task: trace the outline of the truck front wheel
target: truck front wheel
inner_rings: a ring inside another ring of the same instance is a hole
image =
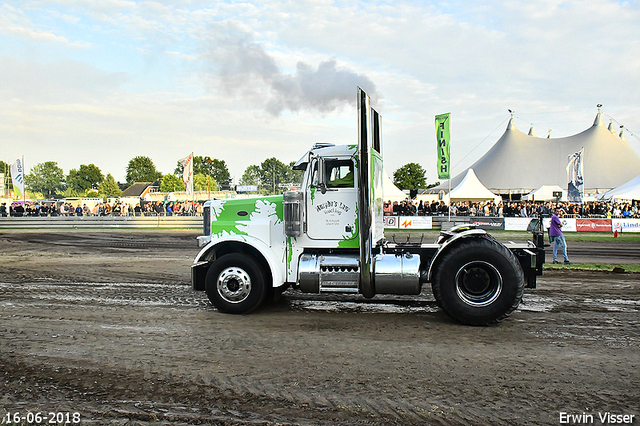
[[[248,256],[237,253],[232,253],[223,256],[212,263],[207,273],[205,282],[207,295],[212,304],[221,312],[237,314],[245,314],[251,312],[261,305],[265,297],[266,292],[264,275],[262,269]]]
[[[510,250],[498,242],[483,238],[474,238],[461,242],[449,250],[436,265],[432,287],[436,299],[441,308],[450,316],[459,322],[470,325],[486,325],[499,322],[510,315],[518,306],[521,300],[525,284],[524,275],[518,261]]]

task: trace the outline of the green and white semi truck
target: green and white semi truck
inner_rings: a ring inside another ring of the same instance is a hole
[[[449,316],[464,324],[483,325],[499,322],[509,316],[519,305],[525,287],[535,287],[537,275],[541,274],[544,261],[543,236],[534,234],[533,241],[503,245],[482,229],[466,226],[443,230],[435,243],[398,243],[385,240],[383,221],[381,118],[370,106],[367,94],[358,88],[358,144],[343,146],[317,144],[298,161],[294,168],[305,171],[301,189],[274,196],[240,199],[216,200],[206,203],[204,213],[204,235],[197,238],[201,248],[191,268],[193,289],[206,292],[211,302],[220,312],[246,314],[258,308],[264,301],[278,296],[291,286],[305,293],[330,293],[359,294],[370,299],[377,294],[419,295],[425,283],[430,283],[437,303]]]

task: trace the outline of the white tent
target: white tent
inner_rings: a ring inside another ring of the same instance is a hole
[[[497,193],[515,193],[526,194],[545,184],[554,184],[566,188],[568,181],[566,171],[568,156],[584,148],[584,189],[588,194],[617,187],[635,176],[640,168],[640,156],[624,138],[624,133],[616,134],[613,126],[605,127],[599,110],[592,126],[583,132],[568,137],[552,138],[539,138],[534,136],[532,132],[528,135],[518,130],[512,117],[503,134],[490,150],[471,166],[478,177],[486,187]],[[464,176],[464,172],[455,176],[451,181],[451,186],[457,186]],[[445,183],[434,189],[434,193],[447,187]],[[615,173],[612,173],[611,167],[615,167]]]
[[[397,188],[389,176],[383,168],[383,193],[384,201],[402,201],[409,196],[404,192]]]
[[[632,200],[640,200],[640,174],[638,176],[623,184],[606,192],[599,198],[605,200],[613,199]]]
[[[497,203],[501,201],[501,197],[493,193],[482,184],[477,177],[473,169],[470,168],[462,180],[449,194],[449,201],[479,201],[492,200]]]
[[[566,201],[567,190],[562,188],[557,185],[544,185],[539,188],[523,196],[522,199],[528,201],[554,201],[558,198],[553,195],[554,192],[561,192],[562,195],[559,197],[560,201]]]

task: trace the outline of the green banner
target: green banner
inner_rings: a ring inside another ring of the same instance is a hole
[[[437,147],[437,161],[438,179],[450,179],[450,134],[449,130],[450,124],[450,113],[438,115],[435,118]]]

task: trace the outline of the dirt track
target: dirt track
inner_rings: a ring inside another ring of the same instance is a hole
[[[640,424],[640,275],[551,271],[539,279],[539,289],[526,291],[523,305],[508,320],[494,327],[475,328],[457,325],[437,309],[428,290],[419,299],[392,297],[368,301],[355,296],[335,300],[288,292],[282,301],[247,316],[222,315],[210,306],[203,293],[194,293],[189,286],[189,266],[197,252],[194,231],[70,231],[0,233],[0,390],[0,414],[32,411],[81,413],[82,424],[367,425],[480,425],[561,424],[561,415],[593,415],[593,424],[602,424],[598,413],[634,415],[633,424]]]

